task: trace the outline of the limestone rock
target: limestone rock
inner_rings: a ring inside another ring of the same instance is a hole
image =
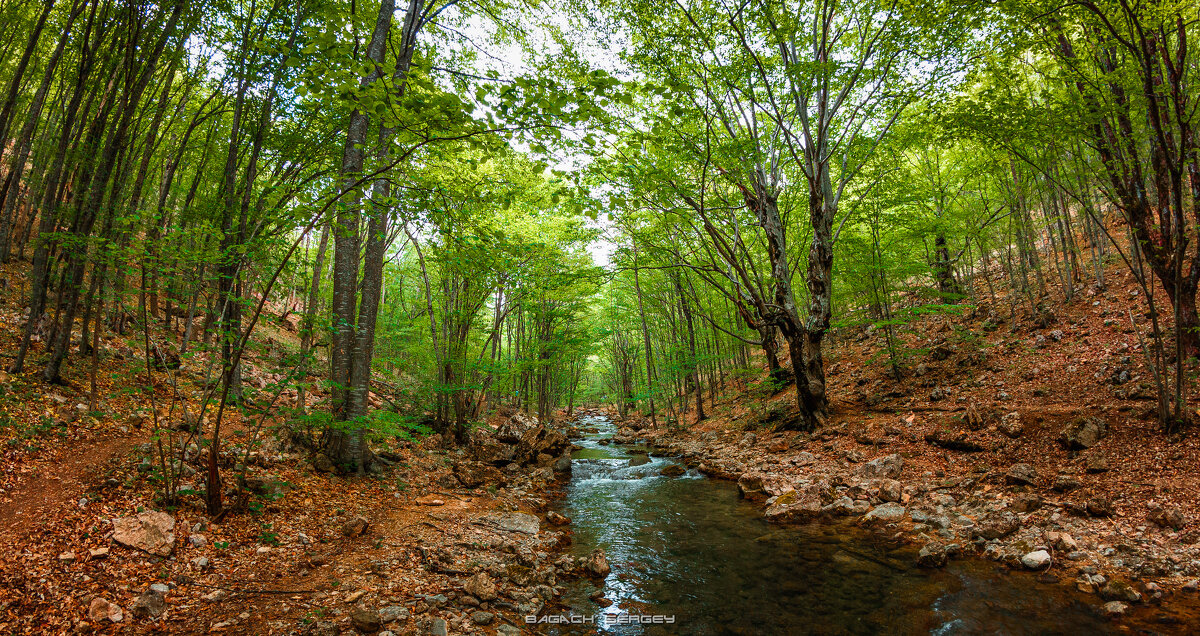
[[[173,516],[164,512],[151,511],[141,513],[133,517],[124,517],[111,520],[114,528],[113,540],[123,545],[144,551],[157,556],[167,557],[171,554],[175,538],[174,532],[175,520]]]
[[[1047,568],[1050,564],[1052,560],[1050,554],[1045,550],[1038,550],[1028,553],[1021,557],[1021,562],[1024,567],[1031,570],[1041,570]]]
[[[937,430],[925,435],[925,441],[930,444],[949,450],[964,452],[981,452],[987,450],[985,446],[977,442],[970,439],[966,433],[954,433],[942,430]]]
[[[150,590],[138,596],[131,607],[131,613],[135,616],[141,618],[156,618],[162,615],[166,608],[165,601],[161,593],[156,590]]]
[[[1127,614],[1129,608],[1127,604],[1119,601],[1110,601],[1101,606],[1101,612],[1106,616],[1112,618],[1121,617]]]
[[[98,623],[106,620],[113,623],[118,623],[122,621],[124,617],[121,607],[97,596],[90,603],[88,611],[88,617],[94,623]]]
[[[991,512],[978,521],[972,531],[973,535],[988,539],[995,539],[1004,537],[1016,531],[1020,526],[1020,520],[1013,512],[1007,511]]]
[[[347,537],[355,537],[364,534],[369,527],[369,523],[365,518],[358,516],[343,524],[342,529],[342,534]]]
[[[929,543],[922,547],[918,554],[917,561],[917,566],[925,568],[939,568],[943,567],[947,564],[948,558],[946,547],[940,543]]]
[[[859,467],[855,472],[856,475],[865,479],[898,479],[903,469],[903,458],[898,454],[892,454],[874,459]]]
[[[792,489],[791,483],[779,476],[758,472],[744,473],[738,480],[739,493],[745,498],[754,501],[761,501],[781,494]]]
[[[383,622],[379,612],[365,608],[357,607],[351,611],[350,616],[352,626],[361,633],[372,633],[380,631],[383,627]]]
[[[1052,489],[1057,492],[1065,493],[1079,488],[1081,484],[1077,478],[1071,475],[1061,474],[1055,478],[1052,487]]]
[[[1187,520],[1181,512],[1175,508],[1166,508],[1159,505],[1154,505],[1150,509],[1147,520],[1161,527],[1178,530],[1183,528],[1186,524]]]
[[[482,601],[489,601],[494,600],[497,596],[497,589],[495,584],[486,572],[479,572],[479,573],[467,579],[463,584],[463,588],[466,593],[477,598]]]
[[[384,607],[379,610],[380,619],[385,623],[389,623],[397,621],[406,620],[409,615],[409,609],[401,605],[393,605]]]
[[[1069,450],[1081,450],[1093,447],[1107,434],[1107,423],[1104,419],[1097,417],[1080,417],[1068,423],[1061,433],[1058,439],[1059,443]]]
[[[1053,548],[1059,551],[1070,553],[1078,550],[1079,546],[1075,539],[1069,533],[1055,532],[1054,531],[1046,533],[1046,540]]]
[[[1018,495],[1010,505],[1011,509],[1019,513],[1027,513],[1035,511],[1041,508],[1043,504],[1042,498],[1035,493],[1023,493]]]
[[[893,523],[901,521],[906,514],[906,508],[896,503],[885,503],[874,508],[863,517],[862,521],[865,523]]]
[[[505,531],[536,535],[540,528],[540,520],[535,516],[527,513],[511,512],[500,512],[483,515],[476,523],[492,526]]]
[[[807,488],[800,491],[791,490],[767,500],[768,506],[764,514],[768,521],[786,523],[790,523],[806,521],[820,514],[822,506],[822,502],[819,493],[816,488]]]
[[[1020,413],[1014,411],[1003,416],[998,427],[999,431],[1006,436],[1014,439],[1019,437],[1025,432]]]
[[[1037,479],[1037,475],[1036,471],[1031,465],[1022,463],[1013,465],[1006,474],[1006,483],[1014,485],[1033,485]]]
[[[879,482],[879,497],[882,501],[889,502],[900,502],[903,497],[903,487],[900,481],[890,479],[886,479]]]
[[[1141,594],[1128,583],[1123,581],[1115,580],[1110,580],[1099,591],[1102,598],[1111,601],[1137,602],[1141,600]]]
[[[485,484],[499,484],[503,485],[506,481],[502,472],[493,465],[475,461],[459,460],[454,463],[452,471],[454,475],[462,485],[468,488],[475,488]]]

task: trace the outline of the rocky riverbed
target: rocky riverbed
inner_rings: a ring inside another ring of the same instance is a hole
[[[645,442],[710,476],[737,481],[742,497],[761,503],[764,518],[778,524],[799,524],[826,519],[848,520],[921,546],[915,561],[922,567],[940,568],[952,559],[978,556],[1072,586],[1092,596],[1102,612],[1114,618],[1154,605],[1163,623],[1195,624],[1200,555],[1194,531],[1180,532],[1187,522],[1184,511],[1149,504],[1145,517],[1133,520],[1114,510],[1110,491],[1093,486],[1081,490],[1081,477],[1073,469],[1050,475],[1030,464],[1016,463],[1003,470],[981,463],[956,462],[952,471],[942,467],[945,447],[910,432],[907,442],[898,434],[895,452],[842,428],[831,428],[816,435],[710,430],[652,430],[639,421],[629,419],[614,438],[615,442]],[[1078,419],[1063,426],[1060,443],[1081,450],[1093,446],[1105,435],[1102,419]],[[1100,473],[1086,464],[1083,473],[1090,477]],[[937,442],[946,442],[934,432],[929,434]]]

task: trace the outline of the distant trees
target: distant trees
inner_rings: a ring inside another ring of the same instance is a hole
[[[651,133],[630,132],[616,174],[647,205],[665,212],[686,208],[680,228],[694,232],[700,243],[676,253],[678,265],[690,267],[725,294],[749,327],[756,329],[770,362],[776,331],[788,343],[802,428],[814,428],[828,420],[822,342],[831,325],[833,305],[833,253],[839,230],[843,196],[921,87],[936,80],[920,64],[945,52],[955,38],[934,26],[939,20],[923,7],[910,14],[894,3],[836,3],[820,1],[788,5],[769,3],[734,10],[721,4],[673,5],[633,5],[631,22],[642,45],[632,59],[654,82],[647,96]],[[800,226],[809,248],[798,262],[788,239]],[[794,287],[793,274],[805,270],[803,290]]]

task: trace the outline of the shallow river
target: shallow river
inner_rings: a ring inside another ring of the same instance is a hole
[[[573,554],[585,555],[602,546],[613,570],[603,585],[604,597],[614,602],[606,608],[589,599],[598,586],[585,581],[569,585],[561,615],[592,621],[584,625],[545,627],[547,633],[676,634],[1033,634],[1190,633],[1188,627],[1163,623],[1163,612],[1145,610],[1123,631],[1097,614],[1100,598],[1075,592],[1064,585],[1043,583],[1027,573],[1007,573],[991,563],[977,560],[955,560],[944,570],[928,571],[915,568],[915,548],[896,546],[852,526],[823,524],[784,529],[764,523],[754,506],[739,500],[736,483],[707,479],[691,470],[677,478],[659,474],[673,459],[647,456],[644,449],[601,443],[615,433],[615,426],[603,417],[584,417],[579,426],[598,431],[577,442],[571,479],[556,509],[572,518]],[[634,621],[665,621],[643,624]]]

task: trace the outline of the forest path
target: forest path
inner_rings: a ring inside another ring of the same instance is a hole
[[[122,456],[134,446],[137,439],[136,434],[122,437],[96,439],[81,446],[72,446],[71,453],[33,463],[24,468],[0,497],[0,537],[13,538],[28,533],[41,522],[47,522],[58,517],[55,513],[67,502],[77,502],[91,487],[96,486],[104,473],[104,468],[114,459]]]

